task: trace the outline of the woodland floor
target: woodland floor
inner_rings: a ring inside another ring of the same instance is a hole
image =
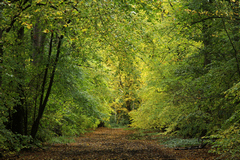
[[[83,159],[105,159],[103,160],[112,159],[120,160],[127,159],[141,160],[149,159],[156,160],[154,159],[165,160],[205,160],[216,159],[216,155],[208,153],[208,148],[201,149],[183,150],[176,150],[167,148],[160,144],[157,139],[153,140],[129,140],[128,135],[132,134],[136,131],[132,130],[116,129],[103,128],[99,128],[92,132],[88,133],[81,137],[76,138],[76,142],[67,144],[56,144],[52,145],[46,144],[45,149],[36,149],[29,151],[21,151],[18,156],[10,157],[8,159],[32,159],[36,160],[51,159],[57,160],[70,159],[74,160]]]

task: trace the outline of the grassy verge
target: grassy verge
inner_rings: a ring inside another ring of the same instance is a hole
[[[134,133],[127,136],[128,139],[131,140],[158,140],[158,142],[166,147],[171,148],[186,147],[197,146],[201,144],[201,143],[197,138],[185,139],[178,137],[166,135],[163,135],[156,130],[152,129],[150,130],[138,130]]]
[[[153,129],[143,130],[139,130],[133,129],[137,131],[136,132],[128,135],[127,138],[130,140],[146,140],[157,139],[159,134],[159,132],[155,132],[157,131]]]
[[[61,144],[74,143],[75,141],[74,137],[60,136],[58,137],[54,137],[50,140],[47,142],[50,144]]]
[[[160,139],[159,137],[159,142],[165,146],[169,148],[187,147],[196,146],[202,145],[201,144],[200,140],[199,142],[197,138],[185,139],[180,138],[176,137],[161,137]]]

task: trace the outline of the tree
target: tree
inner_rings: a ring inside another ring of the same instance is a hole
[[[135,98],[136,94],[132,93],[136,86],[138,73],[133,70],[137,67],[134,61],[134,54],[131,55],[131,48],[130,40],[126,42],[118,38],[112,38],[113,34],[125,37],[125,40],[130,37],[130,26],[123,26],[132,20],[128,11],[122,6],[126,3],[121,3],[106,1],[102,2],[90,1],[81,2],[75,1],[53,1],[49,2],[41,1],[4,1],[1,16],[1,34],[3,41],[2,52],[1,57],[4,70],[1,72],[2,84],[1,93],[3,94],[2,101],[3,108],[8,111],[5,116],[8,120],[6,123],[7,128],[14,132],[21,134],[30,135],[34,138],[39,138],[38,132],[42,127],[39,128],[42,118],[46,124],[47,122],[43,117],[53,113],[63,118],[62,126],[66,122],[74,119],[73,111],[77,111],[84,116],[102,119],[107,117],[109,110],[106,104],[111,103],[111,96],[105,98],[100,93],[108,93],[106,78],[99,76],[85,76],[85,80],[79,76],[72,76],[79,71],[84,75],[88,73],[101,75],[97,71],[107,69],[107,65],[97,65],[103,61],[105,50],[113,51],[111,47],[118,46],[114,49],[114,53],[119,59],[119,65],[117,71],[121,71],[120,77],[124,79],[124,89],[125,95],[123,98],[125,105],[129,110],[133,109],[131,100]],[[58,72],[58,68],[65,63],[71,66],[67,72],[62,67],[62,73]],[[58,111],[57,106],[52,103],[57,101],[65,107],[64,111]],[[73,97],[66,96],[63,99],[64,92],[57,90],[61,88],[67,92]],[[71,77],[71,83],[62,79]],[[93,87],[98,87],[102,89],[96,92]],[[109,40],[117,40],[112,45]],[[67,116],[66,112],[70,112],[71,116]],[[62,85],[67,86],[66,88],[59,87]],[[54,106],[51,113],[50,106]],[[128,20],[123,22],[121,18]],[[123,47],[126,43],[128,47]],[[115,22],[116,17],[119,21]],[[128,28],[127,32],[123,31]],[[117,56],[120,52],[121,56]],[[111,26],[110,29],[106,26]],[[72,88],[71,93],[69,88]]]
[[[9,110],[8,117],[8,124],[7,124],[12,131],[22,134],[31,135],[34,139],[36,137],[39,126],[50,97],[56,75],[56,71],[60,61],[65,57],[69,56],[69,53],[65,54],[63,52],[72,47],[77,48],[72,41],[77,39],[79,37],[84,38],[90,35],[89,34],[85,34],[88,26],[90,30],[92,23],[92,21],[95,17],[94,10],[98,8],[95,2],[88,3],[70,2],[57,2],[59,1],[43,2],[39,1],[35,2],[24,1],[24,2],[13,1],[11,2],[3,2],[4,9],[1,13],[2,28],[1,35],[4,43],[1,43],[5,49],[1,55],[4,65],[5,71],[0,75],[4,75],[3,79],[5,87],[1,88],[1,92],[6,96],[2,98],[3,104]],[[8,18],[6,17],[10,12],[13,18]],[[9,103],[9,99],[14,99],[15,103]],[[85,13],[80,13],[83,8]],[[79,26],[83,29],[78,30]],[[64,19],[62,15],[66,15]]]
[[[166,129],[166,133],[177,133],[182,136],[187,137],[199,137],[209,135],[216,135],[220,129],[222,134],[227,123],[229,126],[228,131],[233,131],[228,119],[234,119],[234,123],[238,121],[235,117],[237,110],[238,103],[231,104],[233,101],[225,97],[231,87],[238,83],[238,53],[234,48],[239,45],[237,40],[233,40],[236,35],[232,30],[237,30],[234,16],[239,14],[235,2],[221,1],[185,1],[177,2],[169,1],[164,6],[161,23],[164,29],[160,28],[162,35],[161,44],[159,48],[162,57],[157,59],[158,63],[152,64],[153,72],[147,76],[156,77],[149,81],[143,91],[143,102],[137,111],[132,112],[131,115],[133,122],[132,126],[143,128],[151,128],[153,127]],[[219,151],[220,147],[221,140],[219,140]],[[225,146],[225,151],[230,149]]]
[[[212,0],[160,1],[93,1],[89,0],[79,1],[26,1],[1,1],[0,24],[0,64],[0,87],[2,116],[0,123],[13,132],[27,135],[37,139],[47,140],[47,136],[42,133],[64,135],[71,135],[81,133],[88,127],[96,127],[98,122],[110,120],[110,115],[114,122],[125,124],[131,123],[131,126],[141,128],[159,128],[168,133],[177,134],[184,137],[196,137],[217,135],[237,138],[233,132],[240,130],[231,128],[238,126],[239,105],[238,94],[238,80],[240,75],[239,66],[239,1]],[[225,150],[230,150],[226,145]]]

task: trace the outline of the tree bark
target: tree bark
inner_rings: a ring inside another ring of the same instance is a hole
[[[44,43],[46,38],[46,34],[42,33],[42,29],[39,22],[37,22],[33,28],[32,36],[33,44],[34,51],[32,57],[33,57],[33,61],[34,65],[36,65],[40,63],[40,60],[42,60],[44,53],[43,55],[44,49]]]
[[[44,52],[46,37],[47,34],[43,33],[42,32],[42,28],[39,21],[36,21],[38,22],[34,25],[31,36],[32,40],[33,50],[32,56],[33,62],[34,67],[38,68],[39,65],[42,65],[42,60],[44,56]],[[35,103],[33,111],[33,122],[36,118],[37,112],[37,103],[39,96],[40,88],[41,88],[40,84],[45,82],[42,82],[42,79],[44,79],[41,74],[38,74],[38,78],[36,78],[36,82],[35,80],[31,86],[32,90],[36,91],[35,92],[34,99]],[[50,63],[50,61],[47,62]],[[48,68],[49,67],[45,68],[48,69]],[[41,105],[41,102],[40,103]]]
[[[234,17],[234,27],[233,31],[232,31],[234,35],[233,38],[233,42],[232,46],[234,50],[235,54],[234,55],[236,60],[237,70],[240,77],[240,67],[238,55],[240,51],[240,42],[239,44],[240,35],[239,37],[240,25],[239,15],[240,13],[240,5],[239,7],[240,3],[239,0],[235,0],[235,2],[232,2],[232,9],[234,13],[233,15]]]
[[[211,22],[209,24],[209,21],[204,21],[202,22],[203,24],[202,34],[204,47],[203,53],[204,57],[204,67],[210,64],[211,62],[211,50],[210,50],[212,46],[212,41],[211,43],[212,36],[210,35],[212,35],[211,31],[210,31],[212,27]],[[206,1],[205,4],[204,2],[202,8],[204,11],[211,12],[210,7],[211,3],[212,5],[212,0],[207,1],[209,2]]]
[[[24,131],[24,115],[23,100],[20,101],[22,102],[14,107],[15,109],[15,111],[12,116],[12,127],[11,131],[14,133],[22,134],[22,135],[24,134],[23,129]]]
[[[24,116],[25,118],[24,109],[24,92],[22,84],[20,82],[17,84],[16,93],[18,93],[18,99],[19,99],[17,103],[14,107],[14,113],[12,115],[12,129],[11,127],[12,132],[20,134],[23,134],[24,128],[28,126],[24,126]],[[16,40],[17,45],[20,46],[22,45],[22,42],[24,34],[24,27],[22,27],[16,32],[18,33],[17,36],[18,36]],[[21,70],[22,69],[17,68],[15,69],[16,75],[16,77],[19,79],[23,79],[23,74]],[[16,52],[18,52],[17,50]],[[19,65],[21,65],[20,63]]]
[[[41,104],[40,104],[37,118],[36,119],[33,124],[31,131],[31,136],[34,138],[36,138],[36,135],[39,128],[40,121],[43,115],[45,108],[47,104],[48,99],[50,95],[51,90],[53,83],[56,69],[59,58],[60,53],[60,49],[63,37],[63,36],[62,34],[59,38],[57,49],[57,52],[53,66],[52,72],[50,78],[50,80],[46,95],[45,94],[44,101],[40,103],[43,103]],[[51,52],[50,50],[49,53]]]
[[[2,36],[3,30],[0,29],[0,87],[1,89],[2,83],[2,77],[3,65],[2,67],[3,61],[3,42],[1,40],[2,40]]]
[[[0,29],[0,87],[1,89],[2,81],[2,77],[3,65],[2,67],[3,59],[3,44],[2,37],[3,29]],[[0,22],[3,18],[1,12],[0,13]],[[3,10],[3,8],[1,5],[0,10]],[[4,0],[0,0],[0,3],[4,2],[2,1]]]

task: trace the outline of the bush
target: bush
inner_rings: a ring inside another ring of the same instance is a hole
[[[63,136],[59,136],[61,137],[53,137],[51,140],[47,141],[51,144],[55,143],[60,144],[58,143],[63,144],[71,143],[75,142],[75,139],[71,137]]]
[[[187,147],[192,146],[201,145],[201,142],[196,138],[188,139],[176,138],[172,138],[168,140],[165,140],[167,141],[160,143],[163,144],[167,147],[171,148],[182,147]]]
[[[0,148],[6,151],[17,151],[17,152],[21,150],[26,148],[30,148],[33,147],[34,144],[30,142],[33,142],[33,140],[31,136],[28,136],[19,134],[15,134],[10,131],[6,129],[1,129],[0,132]]]

